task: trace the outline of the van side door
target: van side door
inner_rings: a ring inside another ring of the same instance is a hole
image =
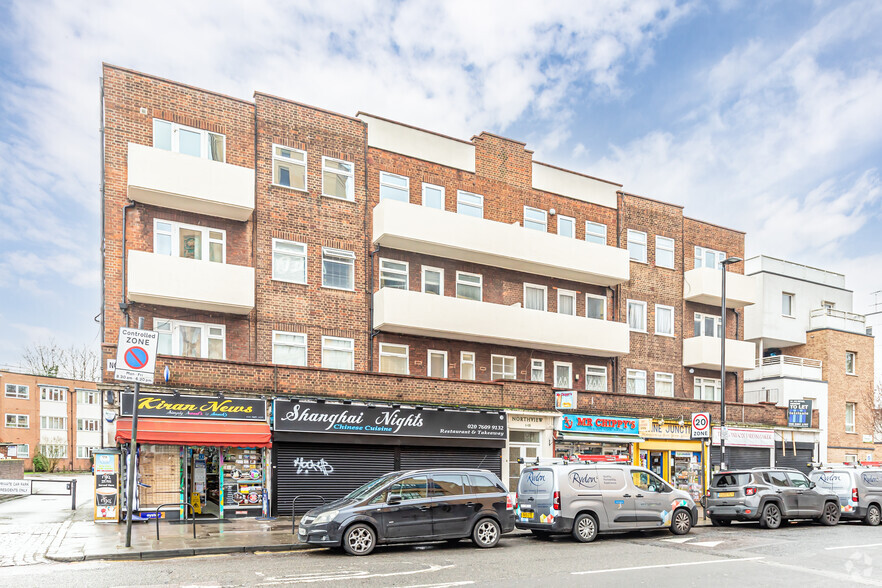
[[[672,490],[660,477],[649,471],[635,468],[631,470],[630,482],[636,491],[635,498],[635,520],[637,528],[651,528],[658,527],[665,523],[665,516],[669,513],[670,505],[670,494]]]
[[[636,528],[635,498],[631,486],[627,483],[625,470],[621,468],[609,468],[597,467],[597,474],[602,494],[602,500],[606,514],[607,522],[610,530],[624,530]]]

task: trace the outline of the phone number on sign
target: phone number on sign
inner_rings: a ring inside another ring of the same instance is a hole
[[[491,425],[475,424],[466,425],[469,430],[477,429],[483,431],[504,431],[504,425]]]

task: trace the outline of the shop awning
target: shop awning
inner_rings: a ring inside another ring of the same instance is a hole
[[[646,440],[638,436],[627,436],[597,435],[557,432],[556,441],[563,441],[597,442],[604,443],[641,443]]]
[[[271,432],[268,422],[259,422],[216,420],[139,418],[138,423],[137,442],[142,443],[176,445],[245,447],[271,447]],[[132,418],[118,418],[117,423],[116,442],[129,442],[131,438]]]

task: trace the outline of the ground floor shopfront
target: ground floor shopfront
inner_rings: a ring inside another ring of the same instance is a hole
[[[707,460],[706,444],[701,439],[692,439],[691,425],[682,421],[668,421],[653,419],[640,419],[639,433],[642,439],[635,447],[634,459],[633,463],[649,469],[664,479],[675,488],[689,492],[693,499],[697,501],[703,496],[707,483],[705,471]]]
[[[784,467],[797,469],[808,474],[813,468],[812,464],[818,463],[819,432],[815,430],[806,430],[783,428],[769,429],[734,427],[728,427],[728,437],[725,444],[726,452],[726,469],[749,469],[759,467]],[[711,462],[716,470],[722,461],[719,427],[712,427]]]
[[[634,454],[634,445],[643,441],[639,434],[639,422],[637,418],[602,415],[578,414],[564,414],[556,420],[555,433],[555,457],[571,459],[598,460],[602,459],[619,458],[632,461]]]
[[[513,492],[517,489],[520,473],[525,466],[525,462],[534,462],[538,459],[554,457],[554,430],[555,418],[561,415],[556,412],[522,411],[506,410],[508,429],[508,435],[506,449],[503,455],[502,470],[507,473],[507,477],[502,478],[508,488]]]
[[[502,453],[507,441],[507,417],[502,411],[474,411],[427,407],[371,405],[348,402],[325,402],[303,399],[277,399],[273,401],[272,512],[279,515],[301,514],[310,508],[341,498],[358,487],[386,473],[398,470],[444,467],[485,468],[502,477]]]

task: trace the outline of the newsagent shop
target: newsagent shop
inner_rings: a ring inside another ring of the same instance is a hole
[[[136,491],[133,506],[133,520],[154,518],[158,507],[165,504],[189,503],[198,517],[230,518],[248,516],[261,516],[268,505],[267,482],[271,474],[267,466],[267,452],[271,445],[271,433],[267,418],[267,404],[265,399],[143,393],[139,394],[136,464]],[[129,391],[120,394],[120,417],[117,422],[116,441],[123,445],[123,466],[129,462],[134,394]],[[160,514],[161,518],[178,518],[185,514],[180,506],[166,506]],[[127,469],[123,467],[121,480],[127,480]]]
[[[501,411],[466,410],[437,407],[365,404],[348,401],[336,402],[302,399],[275,399],[273,405],[272,493],[274,515],[291,515],[295,500],[297,514],[342,497],[362,485],[390,471],[440,467],[484,468],[501,476],[501,450],[506,446],[507,430],[505,413]]]

